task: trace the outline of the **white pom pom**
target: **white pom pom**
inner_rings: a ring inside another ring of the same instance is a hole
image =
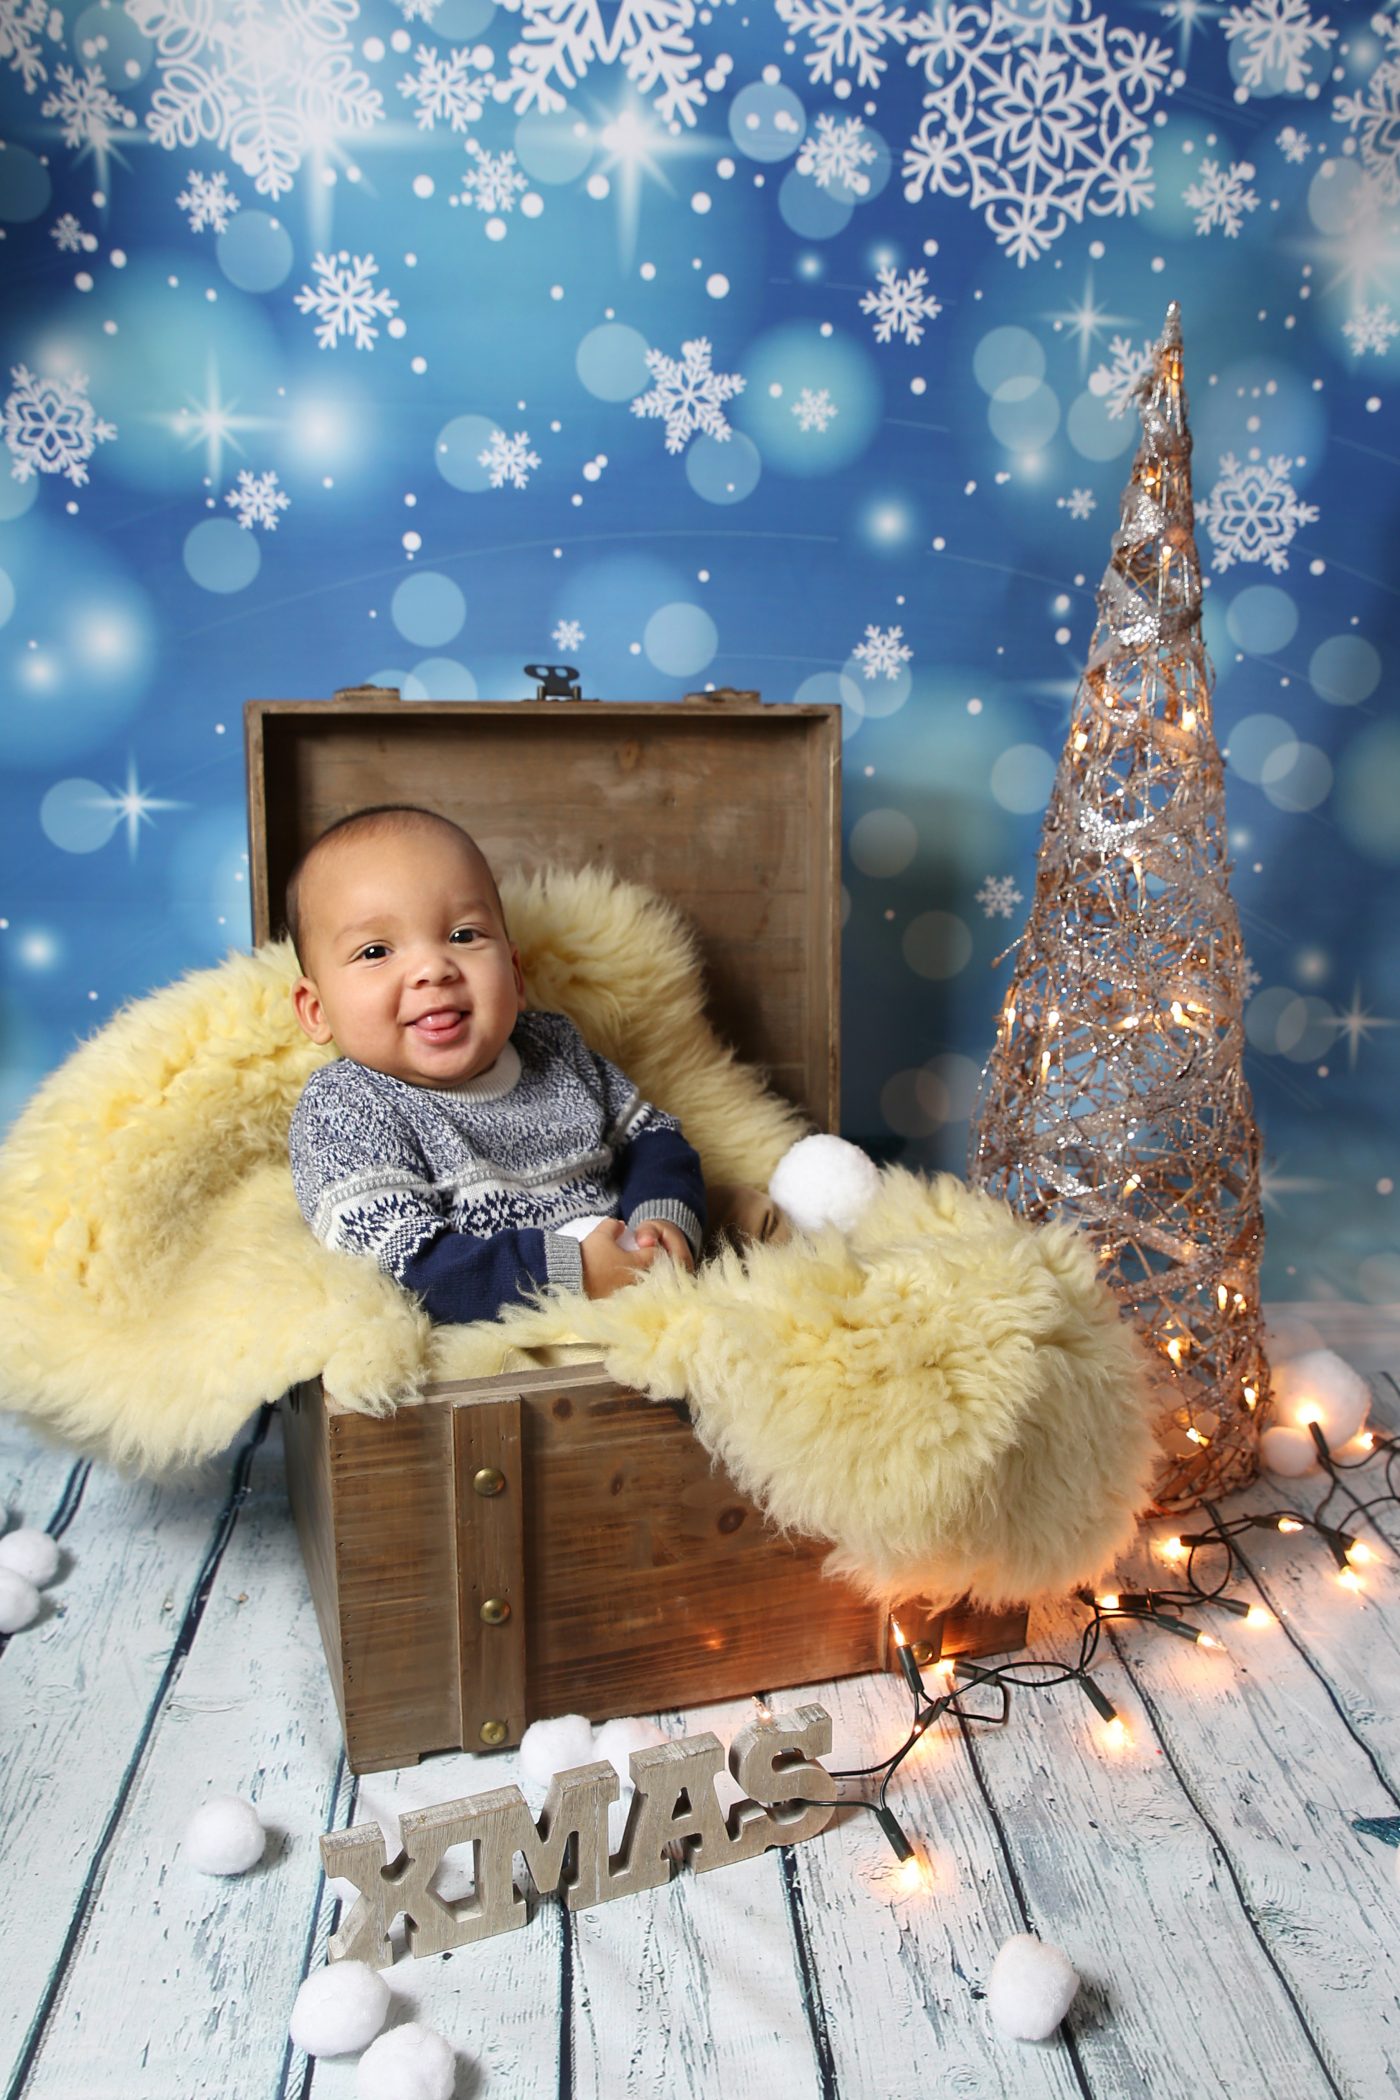
[[[829,1224],[844,1232],[851,1232],[879,1189],[879,1169],[863,1151],[837,1136],[818,1134],[799,1140],[778,1163],[768,1190],[778,1207],[801,1231],[814,1232]]]
[[[25,1526],[0,1537],[0,1566],[11,1570],[38,1588],[50,1582],[58,1570],[60,1555],[56,1541],[45,1531]]]
[[[362,1961],[347,1960],[330,1964],[307,1978],[297,1993],[289,2026],[292,2041],[310,2056],[333,2056],[361,2051],[379,2033],[390,2007],[390,1990],[380,1973]]]
[[[253,1805],[241,1797],[220,1794],[205,1802],[191,1817],[182,1835],[182,1854],[187,1863],[202,1873],[224,1876],[245,1873],[263,1857],[267,1834]]]
[[[11,1634],[29,1625],[38,1615],[42,1602],[38,1588],[21,1574],[9,1568],[0,1567],[0,1634]]]
[[[368,2047],[357,2068],[356,2091],[359,2100],[452,2100],[456,2070],[454,2049],[442,2034],[416,2021],[386,2030]]]
[[[1272,1383],[1276,1422],[1305,1429],[1309,1420],[1316,1420],[1330,1449],[1334,1450],[1357,1434],[1366,1421],[1371,1395],[1367,1383],[1350,1365],[1332,1351],[1317,1349],[1290,1360],[1275,1371]]]
[[[1005,1941],[996,1957],[987,1984],[987,2005],[994,2022],[1007,2034],[1019,2040],[1042,2040],[1051,2035],[1067,2013],[1079,1987],[1079,1977],[1063,1952],[1032,1934],[1018,1934]]]
[[[532,1723],[525,1731],[520,1744],[520,1772],[524,1780],[537,1786],[546,1786],[557,1772],[588,1764],[594,1760],[592,1727],[587,1718],[575,1713]]]
[[[624,1785],[630,1784],[629,1758],[632,1752],[660,1745],[667,1740],[663,1732],[652,1722],[637,1717],[619,1717],[605,1723],[598,1731],[591,1754],[594,1759],[604,1759],[613,1763]]]
[[[1318,1453],[1308,1430],[1277,1423],[1265,1429],[1260,1437],[1260,1460],[1265,1469],[1276,1476],[1290,1478],[1300,1477],[1314,1471],[1318,1465]]]

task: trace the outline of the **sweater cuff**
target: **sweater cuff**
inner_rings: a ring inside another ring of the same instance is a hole
[[[568,1235],[545,1230],[543,1235],[547,1281],[550,1286],[556,1285],[580,1293],[584,1291],[584,1283],[581,1247],[578,1240]]]
[[[687,1239],[693,1255],[698,1259],[703,1235],[701,1223],[695,1212],[686,1204],[676,1199],[660,1198],[642,1202],[635,1206],[625,1222],[634,1232],[639,1224],[647,1222],[662,1222],[676,1225]]]

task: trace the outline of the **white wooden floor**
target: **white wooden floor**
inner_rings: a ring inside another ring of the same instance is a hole
[[[1279,1621],[1260,1633],[1218,1615],[1229,1661],[1136,1625],[1117,1633],[1095,1674],[1133,1730],[1129,1749],[1111,1755],[1079,1690],[1016,1694],[1006,1729],[931,1731],[890,1796],[933,1867],[931,1886],[908,1894],[870,1817],[850,1817],[807,1846],[571,1917],[547,1901],[522,1932],[389,1972],[397,2008],[446,2032],[461,2053],[456,2100],[696,2100],[943,2100],[1195,2099],[1380,2100],[1400,2089],[1400,1896],[1393,1850],[1352,1830],[1351,1816],[1400,1814],[1400,1521],[1383,1520],[1392,1551],[1358,1598],[1341,1589],[1317,1544],[1258,1532],[1249,1545],[1253,1589]],[[355,2060],[306,2060],[286,2039],[298,1983],[321,1959],[336,1905],[318,1870],[320,1830],[497,1785],[515,1776],[515,1757],[453,1757],[357,1781],[348,1774],[283,1488],[276,1418],[263,1422],[201,1486],[159,1490],[74,1462],[0,1416],[0,1495],[20,1521],[49,1527],[67,1555],[40,1623],[10,1639],[1,1657],[0,2077],[9,2100],[348,2100]],[[991,2026],[982,1993],[998,1945],[1028,1928],[1061,1945],[1085,1980],[1069,2021],[1049,2044],[1015,2044]],[[183,1820],[213,1790],[251,1795],[275,1833],[261,1868],[227,1883],[195,1875],[175,1855]],[[896,1743],[908,1719],[902,1685],[875,1677],[811,1688],[834,1715],[837,1764],[865,1763]],[[1400,1333],[1367,1315],[1329,1337],[1369,1374],[1400,1367]],[[749,1705],[661,1715],[667,1731],[732,1733]],[[1034,1618],[1033,1653],[1071,1652],[1072,1612]],[[1289,1497],[1272,1483],[1228,1507],[1277,1508]],[[1400,1420],[1396,1390],[1379,1382],[1380,1408]]]

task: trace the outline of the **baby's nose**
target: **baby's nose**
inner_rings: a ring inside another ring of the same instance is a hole
[[[451,947],[444,945],[431,944],[424,947],[413,961],[413,977],[416,982],[439,982],[452,981],[459,973],[458,961]]]

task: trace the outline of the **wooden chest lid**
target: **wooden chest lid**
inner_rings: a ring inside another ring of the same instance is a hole
[[[604,865],[672,900],[698,932],[710,989],[710,1016],[721,1035],[824,1129],[839,1125],[840,711],[838,707],[723,703],[406,702],[374,690],[320,701],[253,701],[245,706],[253,934],[259,943],[281,932],[284,884],[299,855],[330,824],[360,807],[387,802],[418,803],[451,817],[474,834],[496,871]]]

